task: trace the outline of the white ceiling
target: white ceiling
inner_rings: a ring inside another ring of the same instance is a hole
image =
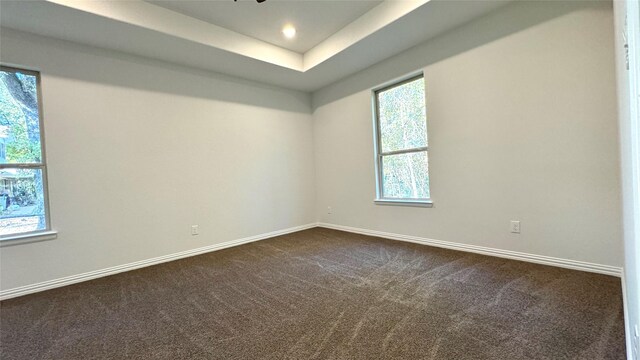
[[[381,0],[374,1],[366,0],[312,0],[268,0],[260,4],[253,0],[242,0],[236,1],[226,0],[193,1],[189,0],[145,0],[148,2],[167,9],[226,28],[233,31],[303,54],[382,2]],[[297,30],[297,36],[290,40],[283,37],[281,31],[282,27],[288,23],[293,24]]]
[[[193,2],[189,1],[167,1],[158,6],[159,0],[150,1],[132,0],[37,0],[26,1],[0,0],[0,26],[133,54],[301,91],[315,91],[475,18],[482,16],[512,0],[385,0],[376,5],[366,1],[301,1],[281,2],[269,0],[262,4],[249,0],[235,2],[231,0]],[[283,9],[291,4],[291,15],[298,18],[289,20],[300,30],[299,43],[280,46],[279,40],[281,24],[286,14],[266,9]],[[180,12],[169,10],[168,7],[180,7]],[[270,21],[274,22],[272,31],[268,30]]]

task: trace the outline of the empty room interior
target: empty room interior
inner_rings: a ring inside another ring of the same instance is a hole
[[[0,0],[0,359],[531,359],[640,360],[640,91],[640,12],[637,0],[566,1],[562,0],[215,0]]]

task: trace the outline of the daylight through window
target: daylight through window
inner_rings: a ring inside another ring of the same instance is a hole
[[[47,194],[46,193],[46,167],[43,146],[42,124],[39,93],[40,89],[39,73],[2,66],[0,70],[0,239],[20,235],[49,230]]]
[[[378,194],[378,200],[394,200],[422,202],[428,202],[430,198],[428,163],[428,147],[424,79],[421,75],[375,91],[375,105],[376,135],[377,143],[376,150]]]

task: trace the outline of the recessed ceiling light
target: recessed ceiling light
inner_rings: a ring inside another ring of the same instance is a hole
[[[294,38],[296,34],[296,30],[294,26],[290,24],[288,24],[284,26],[282,30],[283,35],[287,38],[290,39]]]

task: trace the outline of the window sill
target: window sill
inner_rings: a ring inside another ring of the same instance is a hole
[[[43,231],[34,233],[14,235],[0,238],[0,247],[5,247],[28,243],[52,240],[57,238],[57,231],[50,230],[48,231]]]
[[[433,207],[433,202],[430,200],[403,200],[381,199],[374,199],[374,203],[378,205],[406,206],[419,207],[427,207],[429,208]]]

